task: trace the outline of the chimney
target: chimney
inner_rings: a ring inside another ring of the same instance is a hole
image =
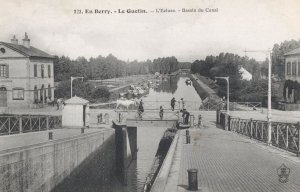
[[[15,34],[11,40],[11,43],[14,44],[18,45],[18,38],[17,40]]]
[[[30,48],[30,39],[29,39],[27,34],[25,31],[25,38],[23,40],[23,46],[28,47],[26,48]]]

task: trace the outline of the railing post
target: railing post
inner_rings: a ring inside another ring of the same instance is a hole
[[[277,123],[276,130],[276,142],[277,148],[279,145],[279,125],[281,124]]]
[[[8,117],[8,134],[11,134],[11,128],[10,123],[11,125],[10,121],[10,117]]]
[[[31,132],[32,130],[32,119],[30,115],[29,116],[29,128]]]
[[[231,131],[231,117],[232,116],[228,115],[228,126],[227,131]]]
[[[254,119],[250,118],[250,138],[252,138],[253,130],[253,120]]]
[[[49,116],[46,116],[46,127],[48,131],[49,128]]]
[[[39,130],[40,132],[41,129],[40,123],[41,119],[41,116],[39,116],[38,118],[39,124],[38,122]]]
[[[240,118],[238,118],[238,132],[240,132]]]
[[[286,149],[288,149],[288,142],[289,144],[288,133],[289,125],[287,123],[286,125]]]
[[[255,130],[255,138],[258,139],[258,121],[256,121]]]
[[[261,139],[263,142],[263,130],[264,124],[262,120],[261,125]]]
[[[23,132],[22,125],[22,117],[20,115],[19,120],[19,133],[22,133]]]
[[[297,123],[298,139],[298,150],[297,155],[299,158],[300,150],[300,122]]]

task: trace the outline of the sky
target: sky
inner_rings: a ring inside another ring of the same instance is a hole
[[[21,44],[25,32],[27,32],[33,46],[54,55],[60,56],[65,55],[75,60],[79,55],[88,58],[100,55],[105,56],[111,53],[118,58],[127,61],[153,59],[160,57],[174,56],[180,61],[192,62],[198,59],[203,59],[208,55],[217,55],[222,52],[229,52],[244,56],[244,50],[266,50],[271,49],[275,43],[279,44],[286,40],[300,40],[300,0],[175,0],[169,1],[163,0],[52,0],[0,0],[1,7],[0,16],[0,41],[9,42],[14,34]],[[266,54],[262,52],[247,53],[247,56],[260,60],[265,60]],[[118,9],[124,10],[143,9],[148,13],[115,13]],[[176,13],[156,13],[155,9],[175,9]],[[87,9],[92,10],[93,14],[74,14],[74,10],[83,10]],[[112,14],[95,14],[94,9],[112,11]],[[204,12],[182,12],[182,8],[191,9],[203,9]],[[205,12],[206,8],[218,9],[218,12]]]

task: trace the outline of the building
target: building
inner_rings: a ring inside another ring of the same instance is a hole
[[[293,50],[285,54],[284,53],[285,59],[285,78],[286,80],[290,80],[300,82],[300,47],[298,48]]]
[[[290,111],[293,110],[300,110],[300,59],[300,47],[284,54],[285,60],[285,81],[283,91],[284,98],[285,102],[279,104],[279,109],[284,110]]]
[[[54,56],[40,50],[30,45],[30,40],[28,36],[26,32],[22,44],[18,44],[18,40],[15,36],[11,39],[11,43],[0,42],[0,107],[34,107],[41,106],[54,99],[54,79],[53,66]]]
[[[243,80],[247,80],[248,81],[252,80],[252,74],[245,69],[246,68],[240,67],[239,71],[241,74]]]

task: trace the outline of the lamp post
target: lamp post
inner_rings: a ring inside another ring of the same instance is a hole
[[[73,80],[78,79],[82,79],[82,81],[84,77],[72,77],[71,75],[71,99],[73,97],[72,88],[72,84]]]
[[[227,114],[229,114],[229,76],[225,77],[215,77],[217,80],[217,78],[220,79],[225,79],[227,83]]]
[[[245,54],[247,52],[262,52],[267,54],[268,56],[268,61],[269,59],[268,66],[268,108],[267,113],[268,131],[268,137],[267,144],[270,145],[271,145],[271,137],[272,119],[271,101],[271,70],[272,66],[271,57],[272,52],[269,48],[268,50],[245,50]]]

